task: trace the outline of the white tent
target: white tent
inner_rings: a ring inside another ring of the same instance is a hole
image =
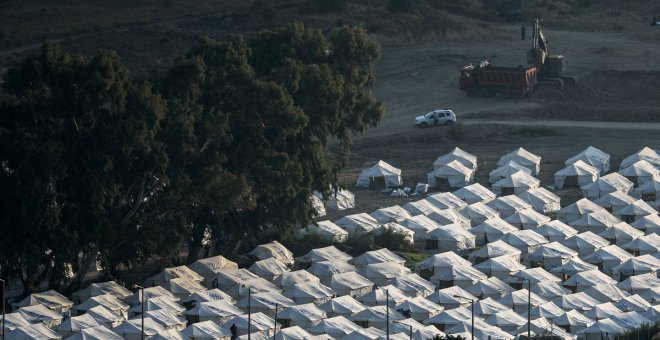
[[[633,182],[635,186],[643,185],[644,183],[660,179],[660,165],[655,165],[643,160],[641,160],[625,168],[621,169],[618,173],[622,175],[632,182]]]
[[[185,329],[181,331],[181,334],[188,339],[213,340],[219,339],[220,340],[229,340],[231,337],[231,332],[220,327],[218,324],[211,321],[204,321],[202,322],[194,323],[189,326]]]
[[[638,218],[649,215],[657,215],[658,213],[655,208],[651,207],[648,203],[640,199],[632,203],[627,206],[620,209],[614,214],[625,222],[630,223],[634,222]]]
[[[582,292],[586,290],[590,287],[597,286],[603,284],[616,284],[617,282],[609,276],[605,274],[599,270],[594,269],[574,274],[570,278],[563,282],[563,286],[575,292]]]
[[[633,240],[642,236],[644,236],[644,232],[638,230],[634,228],[625,222],[621,222],[602,232],[598,235],[608,240],[611,244],[623,245],[627,244]]]
[[[30,324],[32,325],[18,327],[13,331],[5,336],[7,340],[19,340],[36,339],[40,340],[61,339],[62,337],[43,324]]]
[[[298,283],[307,282],[320,282],[319,278],[308,272],[307,270],[302,269],[297,271],[284,272],[276,277],[272,282],[277,286],[281,288],[285,289],[294,285]]]
[[[403,184],[401,177],[401,169],[396,168],[381,160],[372,167],[362,170],[357,179],[356,186],[365,188],[374,187],[397,187]]]
[[[414,244],[414,238],[415,232],[397,223],[393,222],[388,222],[373,230],[372,234],[376,242],[384,235],[391,233],[399,235],[402,239],[403,242],[410,244]]]
[[[293,253],[287,249],[282,244],[277,241],[273,241],[266,244],[259,245],[248,254],[260,260],[264,260],[268,258],[274,258],[279,261],[288,266],[293,266],[294,261]]]
[[[616,302],[615,306],[624,311],[632,311],[643,312],[650,308],[651,304],[647,301],[642,298],[638,293],[633,295],[627,296]]]
[[[553,242],[541,245],[529,255],[529,260],[533,263],[542,266],[544,269],[549,270],[567,263],[571,259],[578,256],[577,252],[555,241]]]
[[[487,299],[489,298],[497,300],[503,297],[507,293],[515,291],[511,286],[496,277],[491,277],[484,280],[481,280],[474,284],[464,288],[467,292],[480,299]]]
[[[36,305],[40,304],[47,307],[51,310],[58,313],[66,313],[74,304],[73,302],[64,296],[54,290],[49,290],[44,292],[31,294],[19,302],[13,305],[15,308],[20,307],[24,307]]]
[[[427,233],[423,238],[425,242],[425,249],[429,250],[450,251],[461,252],[475,247],[475,235],[464,229],[458,225],[443,225]]]
[[[315,218],[320,217],[322,217],[326,215],[326,210],[324,205],[321,199],[318,197],[314,195],[310,195],[310,199],[312,206],[314,210],[314,216]]]
[[[169,281],[176,278],[181,278],[200,283],[204,280],[203,276],[190,269],[189,267],[183,266],[179,266],[177,267],[165,268],[164,270],[157,274],[145,280],[145,284],[148,286],[163,285]]]
[[[96,319],[100,323],[105,326],[109,328],[113,328],[123,323],[126,319],[122,316],[116,314],[109,310],[103,306],[97,306],[88,310],[87,313]]]
[[[298,231],[298,236],[302,237],[307,234],[314,234],[336,242],[344,242],[348,237],[348,232],[330,221],[326,220],[322,221],[319,221],[306,227],[302,228]]]
[[[545,299],[549,300],[553,300],[561,296],[572,293],[569,289],[562,287],[558,282],[548,281],[541,281],[532,286],[531,291],[536,294]]]
[[[91,316],[87,314],[81,314],[83,315],[75,316],[71,317],[63,321],[62,323],[55,327],[55,329],[60,335],[65,336],[69,336],[83,329],[98,327],[102,325],[99,322]]]
[[[628,205],[636,201],[636,199],[629,195],[623,192],[619,191],[614,191],[598,198],[593,202],[604,208],[611,213],[615,212]]]
[[[499,239],[504,235],[511,232],[520,230],[508,222],[498,217],[489,219],[478,225],[468,230],[475,236],[475,241],[477,245],[484,245],[492,242]]]
[[[538,188],[540,185],[540,181],[536,178],[531,175],[526,173],[522,171],[519,171],[505,178],[501,179],[496,182],[492,184],[492,190],[495,194],[499,196],[514,195],[526,191],[530,189]]]
[[[437,327],[441,330],[445,330],[453,326],[458,324],[463,321],[470,321],[472,317],[471,312],[469,308],[462,307],[458,308],[455,307],[450,309],[446,307],[444,311],[438,314],[433,317],[423,321],[423,323],[429,325],[433,325]],[[475,321],[485,322],[482,317],[475,316]],[[467,301],[467,306],[471,302],[467,299],[463,299]]]
[[[320,321],[311,327],[306,330],[312,334],[318,335],[325,334],[333,337],[338,338],[345,336],[354,332],[362,330],[362,327],[349,320],[343,316],[336,316]]]
[[[492,258],[483,262],[474,265],[474,268],[478,269],[487,275],[497,277],[501,279],[506,278],[526,268],[525,266],[514,260],[510,257],[505,255],[506,256],[501,256]]]
[[[400,223],[401,225],[414,232],[414,241],[421,241],[426,234],[428,232],[440,226],[438,222],[432,220],[424,215],[418,215],[412,217],[405,220]]]
[[[581,160],[579,160],[574,163],[568,165],[554,174],[556,188],[561,189],[564,187],[580,187],[594,182],[599,178],[600,170],[596,167],[590,165]]]
[[[486,318],[490,316],[501,312],[512,311],[512,309],[504,305],[489,297],[476,301],[474,305],[475,314],[480,316]]]
[[[173,329],[179,331],[183,330],[186,327],[187,323],[186,319],[177,315],[166,309],[159,309],[153,310],[145,311],[145,318],[150,318],[161,325],[165,329]],[[141,320],[141,317],[136,318]]]
[[[639,230],[643,231],[646,235],[650,235],[656,233],[660,233],[660,217],[657,215],[647,215],[639,218],[636,218],[634,222],[630,223],[631,226]]]
[[[477,170],[477,157],[457,147],[455,147],[452,151],[444,155],[438,157],[433,163],[433,168],[436,169],[441,167],[454,161],[460,162],[463,166],[475,171]]]
[[[370,264],[357,272],[366,278],[371,281],[378,286],[384,286],[389,284],[396,278],[411,273],[410,269],[407,268],[400,264],[392,262],[385,262],[381,263]]]
[[[218,273],[212,283],[216,287],[226,292],[233,287],[244,282],[248,280],[258,279],[259,277],[247,269],[243,268],[239,268],[241,269],[223,271]]]
[[[584,291],[586,294],[604,303],[607,302],[616,302],[627,296],[631,295],[620,288],[615,284],[599,284],[594,286],[590,287]]]
[[[590,254],[594,253],[598,249],[602,247],[606,246],[610,244],[607,240],[591,232],[587,231],[588,232],[581,233],[569,238],[562,242],[563,245],[578,252],[579,256],[583,257]]]
[[[456,196],[452,193],[448,192],[442,192],[440,193],[432,194],[425,198],[425,199],[438,208],[442,210],[445,209],[452,209],[457,211],[464,207],[468,205],[467,203]]]
[[[610,165],[610,155],[595,147],[589,146],[581,152],[565,161],[565,165],[569,165],[574,163],[578,161],[582,161],[586,163],[599,169],[600,174],[604,175],[609,171]]]
[[[645,201],[653,201],[657,200],[660,196],[657,192],[660,192],[660,179],[656,179],[650,180],[644,183],[633,189],[632,194],[635,198],[642,199]]]
[[[443,165],[428,173],[427,176],[428,183],[430,187],[453,188],[461,188],[466,186],[473,181],[474,171],[471,169],[466,167],[457,161],[453,161],[444,165]]]
[[[352,256],[349,255],[333,246],[326,246],[328,247],[316,248],[311,250],[303,256],[296,258],[296,262],[299,264],[312,264],[317,262],[321,262],[330,260],[335,261],[348,261],[352,259]]]
[[[503,281],[509,283],[512,287],[517,288],[521,288],[530,284],[528,283],[537,284],[543,282],[551,282],[560,283],[561,279],[557,277],[541,267],[524,268],[514,275],[512,275],[507,278],[503,279]]]
[[[453,286],[444,288],[437,291],[427,297],[428,300],[442,306],[447,310],[451,310],[462,307],[470,306],[472,301],[476,302],[478,299],[472,295],[462,288],[457,286]]]
[[[469,257],[472,262],[477,263],[482,262],[487,259],[505,255],[510,257],[516,261],[520,261],[522,253],[520,250],[512,246],[501,240],[494,241],[496,242],[491,242],[480,248],[472,252]]]
[[[285,328],[292,326],[298,326],[304,328],[306,328],[317,322],[327,318],[326,312],[321,309],[311,302],[306,304],[301,304],[290,307],[281,312],[277,316],[277,321]]]
[[[108,282],[97,283],[93,283],[86,287],[86,288],[76,292],[74,292],[72,297],[74,302],[79,303],[83,302],[89,298],[94,296],[106,294],[110,294],[114,296],[119,299],[122,299],[129,296],[134,293],[124,287],[113,281],[106,281]]]
[[[409,202],[401,207],[406,210],[411,216],[426,215],[430,214],[434,212],[438,212],[441,210],[428,201],[423,199],[418,201]]]
[[[582,216],[580,219],[567,223],[580,232],[590,231],[594,233],[598,234],[613,226],[622,222],[622,221],[603,209],[603,210],[594,211]]]
[[[594,203],[588,199],[583,198],[570,205],[564,207],[557,211],[556,215],[558,220],[565,223],[569,223],[578,220],[585,215],[592,212],[605,209],[604,208]]]
[[[546,303],[547,301],[536,294],[532,292],[531,294],[527,289],[521,289],[507,294],[502,298],[497,301],[506,306],[510,306],[515,312],[522,313],[527,311],[530,299],[527,297],[531,295],[531,306],[534,307]]]
[[[569,294],[556,298],[553,302],[559,307],[567,311],[575,309],[583,313],[593,308],[594,306],[599,304],[599,301],[592,298],[582,291],[577,293]]]
[[[197,304],[191,309],[184,312],[186,319],[192,323],[210,321],[212,321],[218,324],[222,324],[231,318],[235,316],[244,314],[245,312],[227,300],[214,300],[216,301],[201,302]]]
[[[254,334],[256,333],[270,337],[272,337],[281,326],[275,320],[262,313],[258,312],[256,313],[252,313],[250,319],[251,319],[249,324],[247,314],[234,317],[220,326],[224,329],[229,331],[233,324],[236,326],[238,335],[243,335],[248,333],[248,328],[250,329],[250,333]]]
[[[342,210],[355,208],[356,205],[355,200],[355,195],[348,190],[344,189],[337,189],[339,190],[333,191],[332,195],[328,198],[326,202],[327,208],[337,210]]]
[[[321,304],[329,300],[336,295],[336,292],[330,288],[325,286],[319,282],[310,282],[308,281],[295,284],[284,291],[283,295],[291,299],[297,304],[305,304],[310,303]]]
[[[428,258],[423,261],[416,264],[416,270],[422,278],[427,278],[431,277],[434,273],[442,269],[449,268],[457,266],[471,266],[471,263],[458,255],[452,251],[448,251],[440,254],[435,254]]]
[[[434,284],[423,278],[417,274],[410,274],[395,278],[392,283],[393,286],[398,288],[405,294],[411,297],[421,296],[425,297],[432,293],[436,288]]]
[[[354,214],[345,216],[334,222],[334,223],[350,233],[357,233],[362,234],[367,233],[372,231],[380,224],[374,218],[365,213]]]
[[[585,316],[590,318],[594,320],[606,319],[616,314],[622,313],[623,312],[610,302],[607,302],[596,305],[590,310],[584,313]]]
[[[275,335],[275,340],[298,340],[317,339],[313,335],[306,331],[302,328],[298,326],[295,326],[282,329]],[[325,336],[329,339],[331,337]]]
[[[76,333],[65,339],[70,340],[122,340],[125,338],[114,332],[104,326],[98,326],[91,328],[83,329]]]
[[[389,306],[393,307],[400,303],[409,299],[402,291],[392,285],[388,285],[386,286],[377,288],[370,292],[360,297],[359,296],[359,301],[366,306],[370,306],[385,305],[389,302]]]
[[[590,326],[595,322],[591,319],[585,316],[580,312],[576,310],[569,310],[562,315],[554,319],[553,323],[563,328],[573,334]]]
[[[373,282],[365,278],[354,271],[349,271],[351,272],[339,273],[334,275],[330,278],[329,287],[335,291],[339,296],[347,295],[354,297],[359,297],[372,291],[374,284]]]
[[[421,322],[422,321],[432,317],[444,310],[444,308],[438,304],[434,303],[423,297],[414,297],[397,305],[394,309],[405,316]]]
[[[17,312],[12,312],[14,313],[9,313],[5,314],[4,319],[4,324],[5,328],[8,332],[8,333],[14,330],[19,327],[30,326],[31,324],[27,319]]]
[[[660,155],[654,150],[648,147],[644,147],[644,148],[633,154],[625,158],[620,164],[620,169],[624,169],[637,162],[641,160],[647,161],[655,166],[660,166]]]
[[[499,167],[506,164],[510,161],[513,161],[531,170],[533,176],[538,175],[540,168],[541,157],[537,155],[533,154],[521,147],[509,153],[502,156],[497,163],[498,168]]]
[[[533,208],[530,204],[524,201],[520,198],[516,196],[509,195],[507,196],[499,197],[493,200],[486,203],[486,205],[496,210],[500,213],[500,217],[505,218],[519,211]]]
[[[631,258],[612,268],[613,277],[621,281],[630,276],[648,273],[657,273],[660,269],[660,259],[657,258],[651,255],[643,255]]]
[[[551,221],[551,218],[536,211],[532,209],[528,209],[519,211],[505,218],[505,221],[517,228],[524,229],[528,229],[535,230],[539,226],[543,224]]]
[[[127,340],[137,340],[142,339],[142,334],[144,333],[145,338],[152,337],[165,330],[165,328],[150,317],[146,317],[143,319],[140,318],[127,321],[118,326],[113,328],[112,331]],[[144,327],[142,327],[142,322],[144,323]]]
[[[653,233],[638,238],[628,243],[621,246],[624,249],[636,256],[648,254],[654,254],[660,251],[660,237],[657,233]]]
[[[591,199],[595,199],[615,191],[621,191],[628,194],[632,189],[634,184],[628,179],[617,173],[612,173],[601,177],[594,182],[581,187],[583,193],[583,197]]]
[[[624,333],[628,331],[628,329],[620,325],[619,323],[608,318],[597,321],[588,327],[584,329],[580,330],[574,333],[581,335],[585,340],[592,340],[603,339],[603,334],[609,334],[616,335],[614,334]]]
[[[206,288],[197,282],[186,279],[180,278],[175,278],[161,284],[161,286],[169,291],[179,299],[187,297],[192,294],[196,292],[206,291]]]
[[[248,304],[253,315],[257,312],[262,313],[266,316],[270,317],[274,316],[276,308],[281,309],[287,308],[296,305],[294,301],[276,292],[266,292],[262,293],[253,293],[240,300],[236,303],[236,307],[238,307],[246,313],[248,312]]]
[[[285,272],[290,271],[290,268],[274,258],[269,258],[264,260],[256,261],[248,270],[256,275],[269,281],[271,281],[277,276]]]
[[[546,214],[555,212],[560,209],[560,197],[553,193],[542,187],[531,189],[524,192],[516,194],[516,196],[520,197],[522,200],[531,205],[534,210],[540,213]]]
[[[530,175],[532,172],[531,170],[519,164],[514,161],[509,161],[502,165],[498,165],[498,168],[492,170],[489,174],[489,183],[494,183],[515,173],[519,171],[522,171]]]
[[[222,256],[216,256],[209,258],[201,259],[189,265],[188,267],[205,278],[204,282],[207,288],[211,288],[211,282],[216,278],[216,274],[220,273],[222,271],[238,269],[237,264],[227,259]]]
[[[585,256],[584,260],[590,263],[597,265],[599,270],[601,270],[606,273],[611,273],[612,268],[620,264],[633,256],[628,252],[616,245],[608,245],[603,247],[596,250],[595,252]]]
[[[631,294],[643,294],[648,291],[660,287],[660,280],[655,273],[647,273],[645,274],[640,274],[629,277],[617,284],[618,288]]]
[[[427,217],[441,225],[448,225],[455,224],[460,226],[463,228],[469,228],[471,225],[470,219],[455,210],[451,209],[445,209],[438,212],[434,212],[428,215]]]
[[[571,259],[566,263],[560,266],[554,268],[549,271],[558,276],[562,277],[564,280],[573,275],[577,273],[594,269],[598,269],[597,266],[584,261],[578,257],[576,257]]]
[[[546,238],[552,242],[554,241],[561,242],[575,235],[579,232],[572,227],[558,220],[552,220],[547,222],[535,229],[535,231]]]
[[[538,318],[545,318],[550,321],[554,320],[566,312],[551,301],[539,305],[535,307],[531,310],[531,317],[535,319]]]
[[[61,313],[56,312],[41,304],[37,304],[19,308],[18,311],[21,315],[31,323],[42,323],[48,327],[52,328],[58,325],[63,321],[63,317]]]
[[[496,194],[489,189],[478,183],[475,183],[459,189],[453,192],[454,195],[469,204],[480,202],[487,202],[496,198]]]
[[[349,295],[345,295],[334,298],[319,306],[319,308],[326,312],[328,317],[341,316],[348,317],[357,313],[367,307],[362,304]]]
[[[516,230],[518,231],[513,231],[502,236],[501,240],[518,249],[522,251],[523,254],[529,254],[536,250],[539,246],[549,242],[544,237],[532,230]]]
[[[92,297],[88,299],[82,303],[73,307],[78,311],[86,311],[92,308],[100,305],[105,307],[117,314],[126,318],[128,317],[127,313],[130,306],[124,303],[111,294],[105,294]]]
[[[460,210],[461,214],[470,219],[471,226],[476,226],[483,222],[492,218],[499,217],[499,212],[493,209],[486,205],[482,202],[476,202]]]
[[[512,310],[508,310],[506,311],[502,311],[498,313],[492,315],[486,319],[486,322],[494,326],[500,327],[503,331],[508,332],[512,332],[516,330],[526,324],[527,320]]]
[[[328,260],[319,262],[315,262],[306,270],[310,273],[314,275],[319,278],[320,282],[326,285],[330,285],[331,280],[332,276],[337,274],[349,272],[353,272],[357,269],[352,265],[339,259],[334,260]]]
[[[389,207],[381,208],[373,212],[369,215],[377,221],[382,224],[383,223],[402,221],[412,216],[404,209],[398,205],[394,205]]]
[[[396,263],[401,265],[405,264],[405,259],[397,255],[385,247],[381,249],[372,251],[368,251],[352,259],[350,262],[358,268],[363,268],[370,264],[390,262]]]
[[[434,283],[440,288],[445,288],[453,286],[457,286],[462,288],[470,286],[481,280],[488,278],[484,273],[471,266],[467,267],[455,267],[441,270],[435,273],[429,280]]]

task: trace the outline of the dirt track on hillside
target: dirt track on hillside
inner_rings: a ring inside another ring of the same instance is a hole
[[[437,44],[405,45],[383,42],[382,58],[378,68],[375,92],[386,107],[386,114],[381,124],[364,135],[356,137],[352,157],[341,178],[341,183],[352,190],[360,169],[369,166],[382,159],[403,170],[404,180],[408,186],[425,179],[425,174],[432,170],[432,160],[458,146],[479,157],[478,180],[487,185],[487,175],[501,155],[521,146],[544,157],[539,177],[544,185],[552,184],[554,172],[562,168],[565,160],[591,144],[611,154],[613,170],[617,170],[620,160],[645,146],[660,149],[660,38],[653,43],[630,40],[625,34],[544,30],[553,53],[566,55],[568,73],[578,78],[578,85],[561,90],[541,87],[532,97],[522,99],[490,98],[471,98],[458,90],[458,67],[495,54],[494,64],[505,66],[526,65],[525,55],[532,42],[519,40],[518,26],[510,25],[511,39],[484,43],[473,42]],[[413,122],[415,117],[437,108],[449,108],[455,111],[459,120],[464,122],[461,140],[449,134],[449,128],[417,129]],[[413,200],[409,198],[390,198],[373,190],[356,190],[360,211],[371,211],[376,208]],[[579,191],[566,191],[561,194],[568,201],[578,199]],[[640,25],[639,30],[643,31],[656,28]],[[601,120],[629,121],[624,123]]]

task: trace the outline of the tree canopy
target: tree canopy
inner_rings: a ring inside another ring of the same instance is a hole
[[[379,123],[384,109],[371,92],[379,47],[361,27],[339,27],[327,34],[295,23],[286,27],[262,31],[250,36],[232,36],[221,42],[204,37],[163,75],[151,80],[154,84],[131,77],[115,52],[103,51],[89,59],[69,55],[56,46],[48,45],[7,73],[0,104],[0,160],[2,164],[0,188],[4,194],[0,204],[0,233],[8,236],[0,239],[1,274],[21,276],[28,292],[45,277],[53,287],[65,282],[65,268],[72,264],[77,282],[95,260],[101,259],[111,276],[119,264],[131,264],[154,255],[171,256],[178,252],[182,241],[188,242],[189,262],[197,258],[204,237],[211,236],[219,253],[232,254],[245,245],[284,235],[312,221],[313,209],[309,198],[314,189],[328,193],[345,161],[341,155],[327,151],[330,139],[347,148],[353,135]]]

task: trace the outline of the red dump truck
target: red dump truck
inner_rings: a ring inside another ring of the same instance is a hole
[[[532,66],[527,68],[521,66],[517,67],[493,67],[488,59],[476,65],[471,64],[461,67],[460,71],[461,73],[459,81],[460,90],[466,91],[468,96],[475,96],[488,97],[493,96],[499,93],[512,98],[521,98],[529,95],[535,88],[537,84],[537,68]]]

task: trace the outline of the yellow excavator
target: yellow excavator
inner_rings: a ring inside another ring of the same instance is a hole
[[[562,55],[550,55],[549,50],[548,43],[541,29],[540,23],[543,19],[535,18],[533,23],[532,47],[527,53],[528,64],[535,66],[538,71],[538,82],[550,82],[558,84],[561,89],[567,84],[571,85],[575,84],[575,77],[565,75],[565,57]]]

